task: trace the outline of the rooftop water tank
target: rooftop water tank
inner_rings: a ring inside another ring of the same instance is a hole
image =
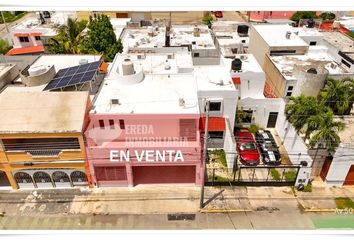
[[[126,58],[128,59],[124,59],[122,64],[122,68],[123,76],[127,75],[131,75],[134,74],[134,66],[133,62],[130,59]]]
[[[311,68],[307,70],[307,73],[313,74],[317,74],[317,70],[315,68]]]
[[[88,59],[80,59],[79,61],[79,65],[89,64],[88,63]]]
[[[40,66],[33,66],[28,69],[28,72],[29,76],[37,76],[42,74],[46,72],[47,71],[47,67],[43,65],[38,65]]]
[[[238,58],[237,58],[233,60],[231,65],[231,69],[234,71],[240,71],[242,68],[242,61]]]
[[[307,25],[308,28],[314,28],[315,26],[315,21],[313,19],[309,19],[311,20],[308,20]]]

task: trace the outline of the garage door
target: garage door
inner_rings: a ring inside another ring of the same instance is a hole
[[[351,165],[350,169],[347,175],[343,185],[354,185],[354,165]]]
[[[140,184],[153,184],[176,183],[195,183],[195,166],[138,166],[133,168],[133,177],[135,185]]]

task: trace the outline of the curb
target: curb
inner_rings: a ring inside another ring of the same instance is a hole
[[[212,209],[208,210],[206,209],[202,209],[201,208],[200,213],[225,213],[242,212],[253,212],[253,210],[249,209]]]
[[[302,209],[301,211],[306,212],[335,212],[336,210],[337,209],[329,208],[312,208],[314,207],[309,208],[304,206],[305,205],[300,202],[302,201],[299,201],[301,199],[297,199],[298,201],[297,201],[299,205],[300,205]]]

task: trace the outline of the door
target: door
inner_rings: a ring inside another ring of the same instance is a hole
[[[354,165],[351,165],[350,169],[349,170],[343,185],[354,185]]]
[[[181,183],[195,183],[196,175],[195,166],[137,166],[133,168],[133,177],[134,185],[141,184],[158,184]]]
[[[116,18],[128,18],[128,13],[126,12],[116,12]]]
[[[0,171],[0,187],[7,187],[11,186],[6,174],[4,171]]]
[[[95,173],[97,181],[100,186],[107,185],[114,185],[118,183],[126,182],[127,180],[127,176],[126,167],[124,166],[110,166],[112,167],[106,166],[95,166]]]
[[[270,112],[269,115],[267,126],[267,128],[274,128],[276,124],[278,115],[278,112]]]
[[[324,162],[320,173],[320,177],[321,177],[324,182],[326,178],[326,177],[332,162],[332,158],[329,158],[327,157]]]

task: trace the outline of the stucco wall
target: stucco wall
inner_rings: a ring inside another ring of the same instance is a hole
[[[269,48],[268,44],[264,41],[260,34],[255,30],[255,29],[251,24],[250,31],[250,40],[248,48],[248,52],[254,55],[256,59],[262,68],[264,65],[264,61],[265,55],[269,53]]]

